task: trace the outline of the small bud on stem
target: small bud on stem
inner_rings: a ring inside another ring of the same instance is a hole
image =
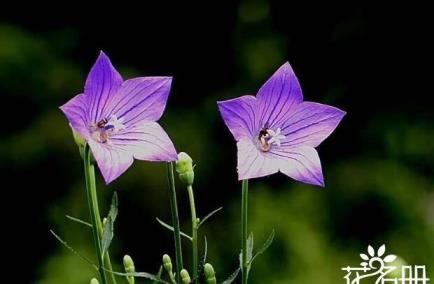
[[[190,187],[193,183],[194,179],[193,161],[189,155],[184,152],[180,152],[178,155],[178,159],[176,162],[176,171],[178,172],[180,181],[184,184]]]
[[[217,283],[215,275],[215,273],[214,269],[212,265],[208,263],[207,262],[204,266],[204,272],[207,284],[215,284]]]
[[[182,269],[180,273],[182,284],[188,284],[192,281],[191,280],[190,276],[187,270],[186,269]]]
[[[126,273],[135,273],[135,268],[134,263],[132,259],[129,255],[125,255],[123,259],[124,268]],[[134,284],[135,280],[134,281],[134,276],[128,276],[126,277],[129,284]]]
[[[176,283],[175,280],[175,278],[173,272],[173,267],[170,256],[168,254],[164,254],[162,259],[163,261],[163,266],[166,271],[167,272],[172,283]]]

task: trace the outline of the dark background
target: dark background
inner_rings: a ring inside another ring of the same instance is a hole
[[[300,184],[281,175],[277,175],[253,181],[251,187],[250,222],[258,248],[272,229],[276,229],[276,239],[271,248],[255,262],[251,277],[251,283],[344,283],[341,267],[359,264],[359,255],[370,243],[376,248],[385,242],[388,252],[397,254],[411,264],[427,264],[429,276],[434,277],[434,180],[434,121],[431,62],[432,16],[428,8],[415,3],[383,6],[359,2],[323,4],[281,1],[243,0],[194,3],[144,2],[91,5],[62,3],[5,8],[0,12],[0,95],[2,99],[2,120],[0,136],[0,169],[4,176],[2,184],[2,226],[5,267],[11,272],[1,276],[7,279],[11,274],[18,283],[87,283],[95,273],[88,265],[61,246],[48,232],[52,228],[82,254],[93,258],[91,234],[87,228],[65,219],[65,213],[88,220],[81,161],[66,120],[57,108],[82,90],[85,78],[100,50],[104,50],[125,78],[148,75],[174,75],[173,86],[166,111],[161,121],[178,150],[190,153],[196,164],[195,194],[200,217],[221,205],[225,208],[203,227],[202,235],[208,235],[209,260],[216,267],[218,279],[222,280],[237,267],[240,187],[236,177],[236,145],[217,112],[216,101],[254,93],[285,60],[290,62],[299,78],[306,99],[337,106],[348,113],[334,134],[319,147],[326,183],[326,190]],[[98,188],[102,212],[107,212],[112,191],[118,190],[120,205],[112,253],[119,271],[123,254],[132,254],[138,271],[157,272],[163,252],[173,253],[172,235],[155,222],[155,216],[170,221],[170,215],[164,164],[136,162],[130,170],[107,188],[100,178]],[[186,191],[178,184],[183,231],[189,231],[189,214]],[[188,259],[189,247],[185,242],[184,250]]]

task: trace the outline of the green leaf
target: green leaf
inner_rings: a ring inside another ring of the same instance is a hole
[[[52,230],[50,230],[50,233],[64,246],[74,254],[94,267],[94,269],[98,270],[98,266],[94,264],[94,263],[84,256],[79,253],[70,246],[69,246],[67,242],[62,239]]]
[[[160,266],[159,270],[156,276],[157,278],[161,279],[161,277],[163,270],[163,266]],[[158,280],[154,280],[153,283],[154,284],[158,284]]]
[[[204,236],[204,253],[202,258],[201,263],[199,266],[198,271],[198,275],[201,275],[203,270],[203,268],[206,262],[207,256],[207,252],[208,248],[207,239],[205,235]]]
[[[174,232],[174,228],[161,220],[158,218],[156,218],[156,219],[160,225],[161,225],[165,228],[173,232]],[[181,231],[180,233],[181,235],[182,236],[190,240],[191,241],[192,241],[192,237],[186,234]]]
[[[273,229],[272,231],[267,240],[266,240],[261,248],[261,249],[258,250],[251,260],[249,264],[250,267],[250,265],[256,258],[256,257],[265,252],[272,243],[275,235],[275,231]]]
[[[114,236],[114,223],[116,219],[118,212],[118,197],[116,192],[114,192],[112,199],[112,201],[105,225],[104,225],[102,238],[101,242],[102,250],[102,254],[104,255],[108,249]]]
[[[203,258],[202,260],[204,265],[206,263],[207,255],[207,251],[208,249],[207,238],[205,234],[204,239],[204,252]]]
[[[254,245],[254,240],[253,233],[251,232],[247,240],[247,262],[250,262],[252,260]]]
[[[74,216],[66,215],[65,216],[66,218],[72,221],[85,225],[91,228],[92,228],[92,224],[89,223],[78,218],[72,217]]]
[[[223,284],[229,284],[233,282],[237,277],[241,269],[239,268],[231,274],[226,280],[221,283]]]
[[[223,207],[220,207],[216,209],[208,214],[202,219],[198,225],[198,228],[208,219],[214,215],[216,213],[223,209]]]

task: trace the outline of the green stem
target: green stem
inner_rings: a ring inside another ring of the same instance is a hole
[[[87,196],[91,215],[92,225],[95,247],[97,251],[98,256],[99,270],[103,271],[104,276],[104,280],[100,279],[103,283],[107,283],[104,268],[110,271],[113,271],[110,258],[108,250],[102,257],[102,252],[101,241],[103,233],[103,227],[100,215],[96,188],[95,175],[94,165],[91,161],[91,153],[90,149],[88,145],[86,145],[84,151],[84,163],[86,180]],[[109,279],[111,284],[116,284],[116,280],[113,273],[109,273],[110,277]]]
[[[173,163],[169,162],[167,167],[168,175],[168,179],[170,194],[169,193],[172,217],[172,221],[174,229],[175,249],[176,271],[176,283],[181,283],[180,272],[183,267],[181,239],[179,220],[177,204],[176,190],[175,186],[175,182],[173,168]]]
[[[88,204],[91,218],[94,243],[95,248],[97,256],[98,264],[98,271],[100,275],[100,280],[103,284],[107,284],[104,268],[104,262],[103,257],[101,251],[101,243],[98,232],[98,226],[97,224],[99,219],[97,212],[97,208],[95,208],[95,204],[97,207],[97,202],[94,200],[96,196],[95,184],[94,167],[90,160],[91,160],[91,155],[90,148],[86,144],[84,154],[84,165],[86,184]]]
[[[194,196],[193,189],[191,185],[187,186],[189,198],[191,214],[192,228],[192,251],[193,279],[196,284],[198,283],[198,229],[198,220],[196,216],[196,210]]]
[[[247,217],[248,211],[248,181],[247,179],[242,181],[242,195],[241,218],[242,227],[241,234],[241,241],[242,253],[241,257],[242,267],[242,284],[247,284],[248,276],[248,271],[247,248],[247,227],[248,215]]]

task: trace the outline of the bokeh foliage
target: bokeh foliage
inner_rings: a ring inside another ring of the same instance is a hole
[[[410,264],[426,264],[429,276],[434,277],[434,179],[434,141],[433,117],[423,102],[381,102],[381,96],[388,97],[387,92],[372,92],[370,84],[382,91],[387,90],[378,80],[369,81],[360,77],[366,67],[357,53],[340,53],[344,50],[360,51],[370,39],[369,20],[360,9],[347,9],[346,15],[320,25],[298,25],[301,16],[291,20],[283,12],[282,4],[260,0],[244,0],[235,5],[227,4],[229,23],[222,33],[228,32],[227,41],[218,43],[226,48],[223,54],[213,54],[214,49],[205,45],[202,52],[214,60],[228,61],[226,80],[210,79],[208,74],[197,74],[198,84],[188,76],[206,71],[189,69],[188,64],[198,65],[199,58],[178,59],[171,68],[167,58],[162,68],[154,57],[149,65],[128,54],[128,47],[102,40],[91,42],[84,56],[79,53],[87,43],[84,30],[73,26],[53,28],[48,32],[33,29],[13,22],[0,24],[0,92],[4,100],[0,152],[1,169],[15,179],[19,190],[10,192],[11,200],[20,200],[21,214],[16,214],[14,224],[27,224],[11,229],[18,235],[32,235],[32,241],[18,239],[23,250],[32,253],[32,257],[25,260],[26,273],[22,276],[25,282],[48,284],[86,283],[95,273],[90,266],[63,248],[48,232],[51,227],[86,257],[93,258],[91,234],[88,229],[66,219],[65,214],[88,220],[81,163],[66,120],[57,107],[82,90],[86,74],[100,48],[104,49],[125,76],[168,74],[175,76],[174,86],[162,123],[179,151],[187,151],[197,163],[195,186],[199,215],[203,216],[220,205],[225,208],[203,226],[209,245],[209,261],[213,263],[220,281],[238,266],[240,185],[236,180],[236,148],[217,111],[216,101],[254,92],[271,73],[286,60],[290,60],[301,81],[307,99],[339,106],[349,112],[341,126],[320,148],[326,182],[325,190],[299,184],[280,175],[253,181],[251,186],[250,223],[258,248],[274,228],[276,232],[274,244],[253,264],[251,283],[343,283],[341,267],[359,264],[359,253],[365,251],[368,244],[378,247],[385,242],[388,251],[400,255]],[[171,234],[157,224],[155,217],[168,221],[170,217],[164,165],[137,162],[126,174],[107,188],[99,181],[100,202],[103,212],[107,212],[112,190],[119,191],[120,206],[112,252],[116,268],[121,269],[121,257],[127,253],[133,256],[138,271],[157,272],[162,253],[173,253]],[[187,194],[178,184],[180,209],[184,230],[189,231]],[[378,103],[375,107],[365,101],[376,97]]]

